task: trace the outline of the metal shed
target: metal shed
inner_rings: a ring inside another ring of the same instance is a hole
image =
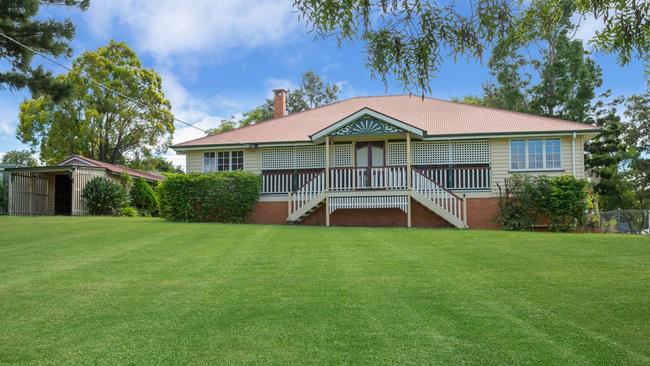
[[[5,169],[9,174],[9,204],[8,210],[10,215],[84,215],[89,213],[84,199],[81,196],[86,184],[95,177],[105,177],[119,182],[121,175],[126,174],[134,178],[142,178],[150,182],[164,180],[163,176],[139,171],[78,156],[74,156],[57,165],[40,167],[22,167]]]

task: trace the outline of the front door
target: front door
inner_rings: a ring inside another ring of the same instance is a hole
[[[385,159],[384,146],[384,142],[356,142],[356,180],[358,188],[383,188],[383,182]]]

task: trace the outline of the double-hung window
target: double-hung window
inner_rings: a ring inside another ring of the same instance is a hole
[[[243,151],[221,151],[217,152],[204,152],[204,172],[225,171],[243,170],[244,160],[243,155]]]
[[[560,139],[523,139],[519,140],[510,140],[510,170],[538,170],[561,169],[561,148]]]

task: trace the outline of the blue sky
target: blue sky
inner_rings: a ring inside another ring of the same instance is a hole
[[[261,103],[277,87],[291,88],[297,85],[304,71],[313,70],[328,82],[340,84],[341,99],[361,95],[400,94],[404,92],[398,83],[392,81],[387,89],[381,81],[372,79],[364,64],[364,49],[361,43],[344,43],[340,49],[334,39],[320,39],[309,33],[292,9],[290,0],[270,0],[250,1],[228,0],[197,0],[192,2],[173,0],[94,0],[87,12],[64,8],[45,9],[43,16],[70,17],[77,27],[77,35],[72,44],[75,55],[104,45],[111,39],[127,42],[137,53],[145,66],[156,69],[163,78],[165,92],[179,118],[205,128],[215,127],[222,118],[239,114]],[[480,93],[482,84],[490,77],[485,62],[447,59],[431,86],[431,96],[447,99],[456,96]],[[643,76],[643,66],[638,60],[625,67],[618,66],[614,55],[595,54],[594,58],[603,69],[604,89],[609,88],[617,95],[628,95],[643,92],[646,86]],[[8,150],[26,148],[15,137],[19,103],[29,96],[25,92],[2,90],[0,94],[0,154]],[[174,137],[175,143],[202,136],[200,131],[178,125]],[[598,27],[598,22],[586,20],[576,36],[588,40]],[[185,161],[170,151],[167,156],[179,165]],[[62,72],[57,66],[48,65],[53,71]],[[64,63],[70,65],[72,59],[60,59]]]

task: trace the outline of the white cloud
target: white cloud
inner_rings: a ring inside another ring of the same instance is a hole
[[[257,2],[236,0],[221,1],[207,0],[184,1],[176,0],[112,0],[92,2],[86,18],[92,30],[105,36],[111,33],[115,26],[126,27],[134,36],[137,47],[160,58],[186,53],[223,55],[226,51],[235,49],[239,52],[257,47],[284,42],[300,24],[289,0],[257,0]]]
[[[13,137],[15,133],[15,129],[18,122],[18,100],[12,100],[10,101],[6,100],[0,100],[0,134],[9,136]]]
[[[579,25],[573,38],[582,40],[585,45],[590,49],[589,42],[595,36],[597,31],[601,31],[604,27],[604,23],[602,18],[596,19],[591,15],[584,15],[575,14],[572,19],[573,23]]]

